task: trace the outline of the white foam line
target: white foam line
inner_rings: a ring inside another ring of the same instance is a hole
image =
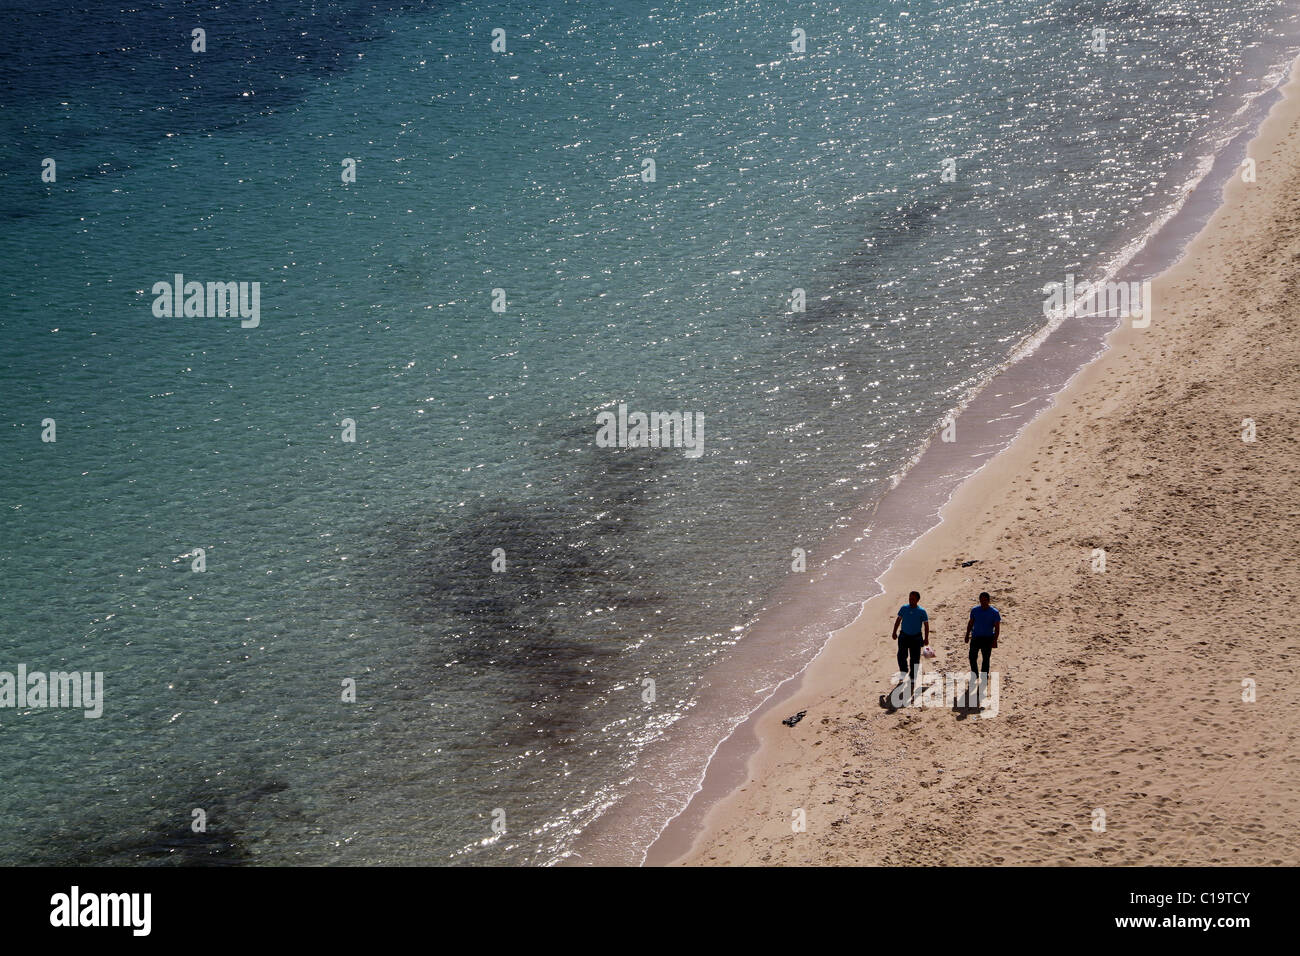
[[[1013,446],[1025,430],[1043,415],[1056,407],[1056,399],[1089,366],[1108,350],[1105,344],[1081,364],[1060,387],[1053,392],[1042,409],[1018,428],[1009,441],[956,484],[938,510],[936,523],[920,532],[891,558],[887,567],[874,581],[878,590],[859,601],[856,616],[844,626],[829,631],[816,651],[796,673],[782,681],[752,709],[736,722],[714,747],[699,776],[695,787],[683,804],[658,830],[641,855],[639,865],[643,866],[651,850],[671,824],[691,807],[695,799],[703,790],[709,771],[720,749],[788,683],[799,678],[816,662],[836,635],[857,623],[862,617],[867,602],[884,592],[883,580],[899,560],[923,537],[944,524],[943,514],[957,493],[1003,451]],[[1158,232],[1181,209],[1212,168],[1218,156],[1217,151],[1200,159],[1195,174],[1187,180],[1180,199],[1173,203],[1167,212],[1120,251],[1103,274],[1103,281],[1114,281],[1114,277]],[[1043,343],[1075,310],[1072,304],[1037,332],[1026,337],[1005,361],[995,368],[939,421],[955,418],[1000,374],[1036,352]],[[1247,96],[1246,102],[1232,115],[1235,120],[1261,95],[1281,89],[1295,67],[1300,51],[1293,51],[1286,67],[1270,71],[1265,80],[1277,78],[1275,83]],[[936,429],[932,429],[920,450],[892,477],[889,490],[893,490],[912,469],[932,443]],[[1186,236],[1171,266],[1182,258],[1194,235]],[[1240,130],[1219,140],[1219,152],[1245,130]],[[1253,131],[1256,136],[1266,117],[1265,113]]]

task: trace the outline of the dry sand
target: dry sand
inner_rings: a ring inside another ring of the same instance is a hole
[[[759,720],[760,749],[749,762],[747,783],[714,806],[686,864],[1299,864],[1300,688],[1296,649],[1300,508],[1300,83],[1291,80],[1248,151],[1257,163],[1257,182],[1231,181],[1223,205],[1176,266],[1154,281],[1155,307],[1150,328],[1117,330],[1106,353],[1084,370],[1019,439],[960,488],[935,528],[898,559],[857,622],[837,634],[806,672],[798,692]],[[988,589],[1005,620],[992,668],[1001,675],[998,714],[987,719],[941,707],[887,711],[878,704],[896,669],[890,631],[895,611],[914,587],[930,613],[937,670],[966,673],[964,624],[979,591]],[[1106,550],[1106,572],[1092,571],[1093,548]],[[779,718],[806,709],[808,715],[791,730]],[[1246,418],[1256,421],[1257,441],[1241,440]],[[1243,680],[1256,681],[1257,701],[1243,701]],[[806,812],[806,832],[791,831],[796,808]],[[1104,833],[1092,826],[1098,808],[1105,813]]]

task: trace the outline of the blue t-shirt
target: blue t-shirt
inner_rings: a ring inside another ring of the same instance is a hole
[[[928,615],[924,608],[919,605],[913,606],[909,604],[901,606],[897,615],[902,621],[900,633],[906,636],[920,636],[922,632],[922,622],[928,621]]]
[[[1000,621],[1000,614],[997,608],[990,605],[987,609],[978,605],[971,609],[970,619],[973,623],[972,635],[977,638],[990,637],[994,635],[994,625]]]

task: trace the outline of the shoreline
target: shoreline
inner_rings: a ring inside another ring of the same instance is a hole
[[[833,634],[813,661],[762,705],[745,724],[757,725],[757,750],[745,763],[743,775],[719,798],[712,800],[698,832],[683,853],[662,845],[667,826],[646,856],[649,863],[690,862],[739,862],[731,858],[742,850],[741,841],[752,844],[756,837],[755,817],[765,819],[759,830],[775,838],[780,826],[787,844],[792,836],[785,815],[773,822],[754,795],[782,788],[794,792],[812,787],[800,762],[792,759],[791,744],[802,741],[810,747],[837,741],[817,740],[816,726],[838,720],[863,725],[856,728],[837,728],[831,733],[851,736],[871,731],[884,712],[877,713],[873,695],[888,690],[888,672],[893,672],[892,651],[877,640],[868,645],[865,657],[851,649],[863,646],[863,638],[881,629],[887,633],[892,617],[885,605],[893,603],[905,580],[922,580],[923,603],[930,607],[932,619],[940,606],[944,612],[943,639],[949,646],[936,662],[966,669],[959,639],[953,649],[950,603],[962,601],[945,586],[956,577],[964,577],[966,588],[978,590],[977,571],[965,571],[951,553],[955,546],[977,534],[977,518],[984,517],[986,531],[998,523],[986,513],[988,501],[997,501],[1013,480],[1023,483],[1031,454],[1046,455],[1052,430],[1074,426],[1072,406],[1083,403],[1099,410],[1108,407],[1097,394],[1101,383],[1128,373],[1123,360],[1146,359],[1163,342],[1161,320],[1195,308],[1184,291],[1180,302],[1179,293],[1193,270],[1207,271],[1201,259],[1223,239],[1226,219],[1271,222],[1276,216],[1260,218],[1258,209],[1243,213],[1242,205],[1279,207],[1286,191],[1277,184],[1282,172],[1278,163],[1269,166],[1274,178],[1270,184],[1262,155],[1295,132],[1299,95],[1294,61],[1278,98],[1250,140],[1247,152],[1259,162],[1259,182],[1248,186],[1232,175],[1223,189],[1222,201],[1207,223],[1184,248],[1181,257],[1157,277],[1157,313],[1150,329],[1119,328],[1107,337],[1107,349],[1077,372],[1046,409],[1022,429],[1014,442],[965,480],[942,509],[939,522],[896,558],[881,578],[886,592],[867,599],[853,623]],[[841,677],[855,672],[874,693],[858,695],[855,709],[873,711],[870,716],[836,713],[836,695],[850,695],[838,701],[842,708],[853,696]],[[777,707],[792,711],[808,708],[806,721],[792,730],[779,725]],[[923,711],[888,715],[896,721],[911,723],[940,717],[940,713]],[[1022,511],[1037,498],[1019,490],[1003,506]],[[1010,641],[993,658],[996,672],[1000,657],[1010,666]],[[841,862],[828,857],[800,855],[800,862]],[[870,759],[844,764],[876,770]],[[935,575],[951,570],[960,571],[939,583]],[[811,809],[807,837],[814,832]],[[1231,263],[1219,262],[1217,268],[1223,273]],[[1015,590],[1012,576],[1003,591]],[[1230,237],[1244,229],[1226,229]],[[934,593],[940,594],[941,604],[934,604]],[[942,567],[957,561],[958,567]],[[845,862],[876,862],[870,859]],[[940,570],[921,571],[926,566]]]

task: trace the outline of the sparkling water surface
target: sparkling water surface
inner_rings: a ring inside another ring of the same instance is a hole
[[[565,858],[585,829],[639,785],[686,799],[691,780],[638,778],[638,755],[669,726],[692,719],[708,669],[737,652],[801,546],[815,566],[852,511],[882,494],[947,416],[1043,325],[1043,284],[1120,267],[1245,121],[1249,99],[1274,84],[1298,43],[1294,9],[1285,2],[624,2],[336,3],[0,5],[0,505],[0,669],[104,671],[106,712],[0,709],[0,863],[547,863]],[[704,415],[704,451],[596,448],[596,413],[618,406]],[[182,272],[187,280],[261,282],[260,327],[229,318],[155,318],[151,287]],[[57,183],[40,181],[42,158],[57,160]],[[42,419],[57,420],[57,443],[41,442]],[[208,833],[191,832],[192,809],[208,813]],[[207,52],[191,52],[193,27],[207,30]],[[340,182],[344,158],[356,159],[357,182]],[[722,736],[727,722],[696,728],[701,740]],[[506,53],[490,51],[493,28],[506,30]],[[356,443],[340,441],[343,418],[356,420]],[[191,572],[192,549],[205,548],[207,571]],[[791,51],[793,28],[807,32],[807,52]],[[356,680],[357,703],[341,701],[343,680]],[[1107,51],[1090,49],[1095,28],[1107,29]]]

